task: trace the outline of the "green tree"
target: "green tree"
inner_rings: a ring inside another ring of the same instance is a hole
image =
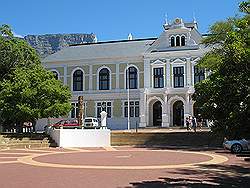
[[[26,67],[33,64],[40,64],[40,60],[35,51],[26,41],[18,39],[19,38],[14,37],[10,27],[7,25],[3,25],[1,26],[0,27],[0,81],[8,77],[11,73],[17,67],[21,67],[25,66]]]
[[[212,130],[216,133],[232,138],[250,137],[250,125],[249,121],[250,113],[249,109],[250,89],[249,78],[250,72],[249,70],[250,66],[249,62],[250,58],[249,54],[250,50],[249,45],[250,31],[249,22],[250,24],[249,14],[246,10],[249,10],[250,1],[240,3],[240,10],[243,10],[247,14],[242,17],[229,18],[229,19],[223,22],[218,22],[210,27],[210,35],[203,40],[203,43],[211,50],[199,61],[199,66],[211,70],[211,75],[204,81],[195,85],[195,91],[193,98],[201,108],[202,116],[213,122]]]
[[[71,107],[70,101],[71,93],[68,87],[64,86],[61,81],[55,79],[53,73],[45,69],[42,65],[39,58],[34,49],[33,49],[25,42],[19,39],[14,38],[12,32],[8,26],[5,25],[0,28],[1,33],[0,38],[0,113],[0,122],[6,126],[10,126],[15,123],[19,131],[21,131],[21,127],[24,122],[34,122],[40,118],[57,117],[65,115],[70,111]]]

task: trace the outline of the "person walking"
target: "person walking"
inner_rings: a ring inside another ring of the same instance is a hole
[[[190,129],[189,125],[190,125],[189,117],[186,117],[186,123],[185,121],[187,130],[188,132]]]
[[[197,123],[200,130],[201,132],[202,126],[202,120],[203,122],[201,115],[202,114],[198,114]]]
[[[194,132],[196,132],[197,124],[196,118],[193,116],[192,119],[192,126],[194,130]]]

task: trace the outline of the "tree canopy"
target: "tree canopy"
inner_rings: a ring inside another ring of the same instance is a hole
[[[24,122],[33,122],[40,118],[57,117],[65,115],[70,111],[71,107],[70,101],[71,93],[67,86],[64,86],[60,80],[55,79],[54,74],[47,70],[43,67],[38,56],[33,48],[28,45],[25,41],[14,37],[9,26],[5,25],[0,27],[0,106],[0,124],[4,124],[6,126],[11,126],[11,123],[21,127]]]
[[[203,117],[213,122],[212,130],[217,133],[224,135],[230,138],[235,138],[250,137],[250,126],[249,119],[250,115],[249,111],[250,87],[249,80],[250,70],[250,63],[249,65],[250,57],[249,53],[250,51],[249,41],[250,36],[249,27],[250,20],[249,13],[249,8],[250,0],[243,2],[239,6],[241,11],[245,13],[245,15],[241,17],[228,18],[226,21],[217,22],[210,27],[210,35],[203,40],[203,44],[210,48],[210,51],[203,56],[198,65],[211,71],[211,75],[205,80],[195,85],[195,91],[193,98],[201,108],[201,112]]]

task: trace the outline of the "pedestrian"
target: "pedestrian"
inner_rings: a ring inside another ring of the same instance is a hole
[[[187,130],[188,132],[190,129],[189,124],[190,126],[190,122],[188,117],[186,117],[186,123],[185,121]]]
[[[196,132],[197,124],[196,119],[193,115],[192,120],[192,126],[194,130],[194,132]]]
[[[202,126],[202,120],[203,122],[201,115],[202,114],[198,114],[197,123],[200,130],[201,132]]]
[[[188,119],[189,121],[189,128],[191,131],[192,125],[192,117],[190,115]]]

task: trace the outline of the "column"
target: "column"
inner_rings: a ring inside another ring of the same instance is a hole
[[[162,127],[169,127],[169,118],[168,109],[167,94],[165,94],[164,97],[164,104],[161,106],[163,107],[162,110]]]
[[[116,64],[116,90],[119,90],[119,86],[120,88],[119,83],[120,77],[119,68],[119,64]]]
[[[146,127],[147,123],[146,120],[147,122],[146,113],[147,109],[145,108],[147,108],[146,101],[146,91],[142,92],[140,92],[140,120],[139,127]]]
[[[93,90],[93,77],[92,73],[93,71],[93,67],[91,63],[89,66],[89,90]]]
[[[150,88],[150,77],[151,79],[150,70],[150,59],[144,59],[144,88]]]

